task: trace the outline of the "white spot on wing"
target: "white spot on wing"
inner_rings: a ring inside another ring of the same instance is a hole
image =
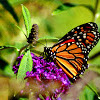
[[[80,27],[77,27],[78,30]]]
[[[74,32],[74,29],[72,29],[71,32]]]
[[[77,36],[77,38],[80,38],[80,36]]]
[[[70,43],[68,43],[68,46],[70,46]]]
[[[91,26],[94,26],[92,25],[94,24],[90,23]]]

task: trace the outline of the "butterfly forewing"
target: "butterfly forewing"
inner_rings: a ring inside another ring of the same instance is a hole
[[[79,26],[78,26],[70,31],[58,41],[63,40],[64,40],[72,38],[73,36],[74,34],[74,36],[78,34],[76,33],[80,33],[84,32],[85,33],[89,31],[89,32],[92,31],[97,31],[98,29],[97,24],[95,23],[91,22],[89,23],[83,24]]]
[[[75,39],[76,42],[81,42],[81,46],[82,44],[84,48],[85,46],[86,50],[87,48],[88,54],[92,48],[96,45],[99,39],[100,35],[98,31],[98,27],[97,27],[96,23],[90,22],[91,23],[87,23],[79,26],[73,29],[69,32],[63,37],[59,40],[58,44],[59,44],[67,40],[71,39]]]

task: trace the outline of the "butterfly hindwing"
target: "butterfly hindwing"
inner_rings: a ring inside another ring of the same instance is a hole
[[[59,45],[56,49],[52,48],[52,52],[56,54],[55,55],[54,59],[53,59],[58,66],[62,68],[65,73],[67,73],[67,75],[71,78],[75,77],[77,76],[87,68],[87,56],[83,54],[85,53],[83,52],[81,47],[79,43],[77,42],[75,42],[71,41],[73,42],[64,43]]]

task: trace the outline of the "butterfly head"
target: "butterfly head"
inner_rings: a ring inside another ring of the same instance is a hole
[[[46,56],[50,56],[51,54],[51,48],[49,47],[44,47],[44,53]]]
[[[44,55],[47,61],[52,61],[53,60],[52,53],[53,55],[52,51],[52,48],[50,47],[44,47]]]

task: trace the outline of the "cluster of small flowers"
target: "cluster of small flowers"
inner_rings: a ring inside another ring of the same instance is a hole
[[[40,92],[44,98],[48,100],[53,100],[49,98],[53,98],[57,99],[59,94],[66,93],[66,92],[69,88],[70,86],[70,82],[67,76],[62,70],[61,68],[55,67],[57,66],[53,63],[55,62],[47,62],[42,58],[44,57],[38,57],[32,53],[31,54],[33,62],[33,68],[31,72],[28,71],[26,74],[25,80],[26,78],[27,80],[27,85],[28,83],[27,87],[29,87],[30,84],[31,87],[29,88],[32,88],[32,84],[37,87],[38,86],[40,87],[37,93],[37,100],[41,100],[39,96]],[[20,56],[17,59],[17,65],[15,65],[13,66],[13,70],[15,74],[19,71],[18,70],[21,60],[23,56],[24,55]],[[48,93],[51,95],[47,96],[45,94],[47,91],[51,93]],[[37,82],[35,83],[40,85],[37,85],[37,86],[32,83]],[[30,89],[33,90],[34,92],[34,89]],[[34,82],[31,81],[33,80]],[[23,91],[24,93],[24,90]],[[48,98],[50,99],[47,99]]]
[[[16,62],[13,66],[13,69],[12,69],[14,72],[14,74],[17,74],[21,60],[23,57],[23,55],[22,55],[18,57],[17,56]]]

